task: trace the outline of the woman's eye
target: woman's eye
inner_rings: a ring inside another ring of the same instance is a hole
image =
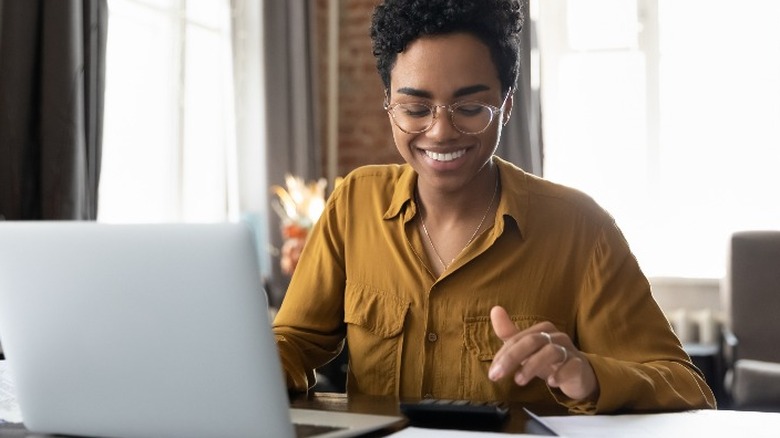
[[[476,104],[464,104],[466,105],[461,105],[453,110],[459,115],[466,116],[476,116],[481,114],[485,110],[484,106]]]
[[[401,107],[404,116],[413,117],[427,117],[431,112],[430,108],[424,105],[414,104],[409,105],[402,105]]]

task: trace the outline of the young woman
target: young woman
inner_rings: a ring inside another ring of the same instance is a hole
[[[385,87],[385,105],[396,145],[406,164],[361,167],[351,173],[331,196],[306,245],[274,325],[289,388],[304,392],[315,383],[313,370],[337,355],[345,337],[349,347],[348,392],[407,397],[519,401],[567,408],[572,412],[656,411],[714,407],[714,397],[698,370],[694,367],[653,298],[648,283],[612,217],[587,196],[575,190],[533,176],[494,155],[504,125],[511,116],[522,18],[517,0],[387,0],[375,9],[371,32],[378,69]]]

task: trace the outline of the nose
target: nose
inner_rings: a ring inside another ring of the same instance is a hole
[[[449,109],[447,105],[436,105],[434,108],[434,114],[435,118],[431,127],[426,133],[429,137],[436,139],[438,141],[442,141],[459,136],[460,132],[454,127],[448,109]]]

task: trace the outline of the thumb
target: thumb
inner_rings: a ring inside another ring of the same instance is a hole
[[[495,306],[491,309],[490,316],[493,328],[493,329],[496,334],[502,341],[506,341],[520,331],[517,328],[510,318],[505,309],[500,306]]]

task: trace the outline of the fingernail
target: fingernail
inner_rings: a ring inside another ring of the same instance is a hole
[[[523,372],[519,372],[515,374],[515,378],[514,379],[516,384],[522,386],[523,386],[527,383],[525,377],[522,373]]]
[[[489,373],[488,375],[489,379],[494,381],[500,379],[503,375],[503,369],[501,365],[499,364],[493,364],[490,368]]]

